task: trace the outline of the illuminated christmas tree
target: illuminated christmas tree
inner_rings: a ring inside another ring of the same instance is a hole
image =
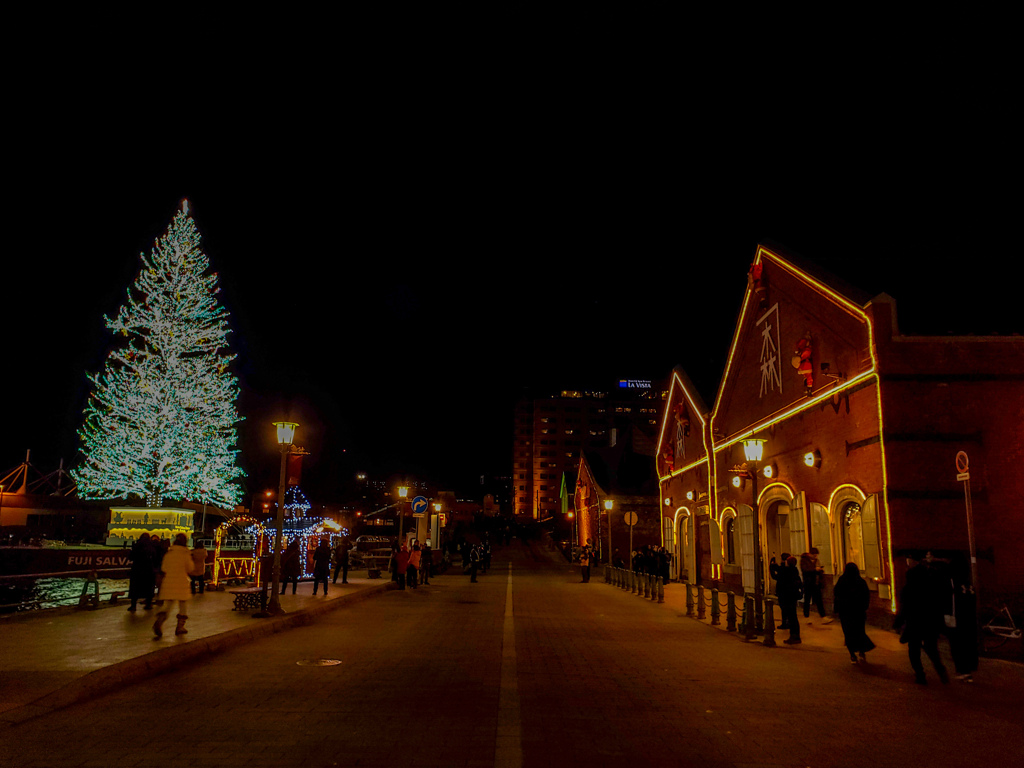
[[[85,462],[72,473],[82,498],[117,498],[134,494],[145,498],[149,507],[160,507],[164,499],[187,500],[230,508],[242,497],[237,480],[245,474],[236,464],[238,382],[228,368],[234,357],[227,348],[228,312],[216,300],[218,277],[208,273],[209,259],[200,249],[200,237],[185,200],[165,235],[157,240],[150,255],[141,254],[142,268],[115,320],[104,316],[108,329],[128,339],[123,347],[110,351],[101,375],[88,376],[93,385],[80,435]]]

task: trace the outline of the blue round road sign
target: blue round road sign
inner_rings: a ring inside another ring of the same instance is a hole
[[[426,512],[428,504],[428,500],[424,497],[418,496],[411,501],[413,514],[422,514]]]

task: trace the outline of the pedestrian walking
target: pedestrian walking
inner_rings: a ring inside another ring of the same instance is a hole
[[[388,569],[391,575],[391,581],[398,583],[398,561],[399,547],[397,539],[391,544],[391,553],[388,564]]]
[[[292,584],[292,595],[296,594],[299,578],[302,572],[301,554],[299,548],[300,541],[295,537],[287,546],[281,558],[281,594],[283,595],[289,582]]]
[[[866,616],[870,601],[870,591],[866,582],[861,576],[857,563],[846,563],[843,573],[836,582],[833,592],[834,600],[834,610],[839,616],[844,635],[844,641],[850,655],[851,663],[856,664],[859,656],[861,661],[866,661],[866,652],[872,650],[875,646],[866,633]]]
[[[797,605],[802,593],[801,575],[796,566],[798,560],[790,555],[785,565],[780,565],[777,571],[777,592],[783,623],[790,629],[790,636],[783,642],[787,644],[801,644],[799,621],[797,615]]]
[[[421,557],[421,552],[418,543],[414,543],[412,549],[409,555],[409,561],[407,569],[407,582],[411,588],[416,589],[420,567]]]
[[[800,560],[800,566],[803,583],[804,602],[803,607],[804,618],[809,618],[812,601],[825,623],[831,623],[832,619],[825,612],[821,587],[824,571],[819,562],[819,550],[813,546],[809,551],[802,554]]]
[[[423,585],[428,585],[431,574],[432,566],[432,550],[428,540],[421,548],[421,563],[420,567],[421,573],[421,581]]]
[[[342,584],[347,584],[347,576],[349,564],[349,553],[351,545],[347,537],[345,537],[334,547],[335,567],[333,577],[333,583],[337,585],[338,576],[340,571],[342,577]]]
[[[478,546],[473,546],[469,552],[471,583],[477,583],[477,574],[480,563],[482,559],[482,554]]]
[[[781,605],[779,601],[778,582],[777,583],[779,569],[787,564],[789,553],[782,552],[780,561],[776,562],[774,555],[771,559],[769,566],[769,575],[772,580],[776,582],[773,589],[777,602]],[[780,630],[789,629],[789,623],[787,615],[783,612],[779,628]]]
[[[205,590],[206,572],[206,564],[208,552],[201,542],[191,550],[192,566],[190,573],[190,584],[191,592],[194,596],[198,590],[198,594],[204,594]]]
[[[935,572],[929,569],[930,553],[923,557],[916,552],[907,556],[907,566],[906,581],[900,593],[899,608],[894,625],[896,629],[902,629],[900,642],[907,645],[910,664],[915,674],[915,681],[922,685],[927,683],[921,659],[922,649],[931,661],[941,681],[948,684],[948,673],[938,653],[937,642],[943,627],[944,603],[941,593],[941,587],[935,583]]]
[[[191,594],[189,577],[192,569],[192,557],[187,545],[188,538],[186,534],[180,532],[162,559],[160,577],[159,598],[162,602],[161,610],[157,615],[153,627],[154,634],[157,639],[163,636],[162,627],[176,600],[178,604],[177,623],[174,635],[182,635],[187,633],[185,626],[188,616],[188,608]]]
[[[976,604],[976,598],[973,587],[970,582],[970,567],[966,557],[961,555],[953,559],[951,577],[952,594],[951,613],[946,615],[945,630],[950,640],[952,653],[957,679],[963,682],[973,682],[973,673],[978,667]]]
[[[582,579],[581,583],[589,583],[592,553],[590,546],[588,545],[583,547],[580,554],[580,560],[582,575]]]
[[[624,564],[623,560],[620,553],[617,547],[614,551],[612,559],[612,564],[614,568],[619,569],[623,568]]]
[[[322,583],[323,587],[324,597],[328,596],[328,583],[331,573],[331,561],[332,553],[326,536],[320,542],[314,552],[313,557],[313,596],[317,594],[319,584]]]
[[[151,609],[156,585],[157,568],[155,547],[149,533],[142,533],[137,541],[132,545],[131,556],[132,563],[129,578],[129,587],[128,596],[130,600],[129,612],[135,612],[137,608],[137,602],[143,599],[145,610]]]
[[[410,555],[409,551],[406,544],[402,543],[399,550],[395,556],[395,564],[397,580],[399,585],[399,589],[405,590],[406,586],[406,580]]]

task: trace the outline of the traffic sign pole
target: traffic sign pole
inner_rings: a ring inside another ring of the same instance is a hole
[[[976,602],[980,595],[978,580],[976,546],[974,534],[972,504],[970,485],[969,460],[965,451],[959,451],[956,456],[955,464],[957,471],[957,480],[963,482],[964,486],[966,514],[968,531],[970,565],[972,588]],[[977,634],[980,630],[977,621],[974,629]]]

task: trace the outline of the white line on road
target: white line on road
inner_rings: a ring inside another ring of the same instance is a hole
[[[495,756],[495,768],[521,768],[522,760],[520,702],[517,685],[517,676],[512,581],[512,564],[509,562],[503,628],[503,638],[499,704]]]

